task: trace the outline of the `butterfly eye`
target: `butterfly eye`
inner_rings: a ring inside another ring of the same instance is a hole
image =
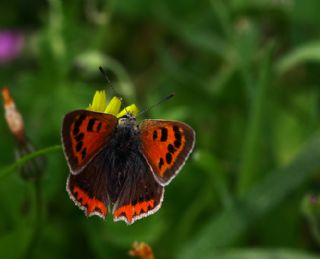
[[[130,121],[136,121],[136,119],[132,114],[128,113],[124,115],[119,118],[121,120],[122,119]]]
[[[135,126],[136,124],[136,118],[133,116],[129,114],[123,116],[118,120],[118,124],[121,125],[129,127]]]

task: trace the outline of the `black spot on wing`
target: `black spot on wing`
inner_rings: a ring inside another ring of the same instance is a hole
[[[166,156],[166,161],[169,165],[172,161],[172,155],[169,153],[167,153]]]
[[[95,123],[96,119],[92,118],[91,118],[88,123],[87,127],[87,131],[93,131],[93,127]]]
[[[179,141],[181,141],[181,133],[179,127],[175,126],[173,127],[175,139]]]
[[[179,148],[181,145],[181,141],[179,140],[175,140],[174,142],[174,146],[177,148]]]
[[[171,154],[175,153],[176,149],[172,144],[169,144],[168,147],[168,152],[172,153]]]
[[[84,137],[84,135],[85,134],[81,133],[75,136],[75,140],[78,142],[82,140]]]
[[[160,158],[158,167],[159,167],[160,170],[164,164],[164,162],[163,158]]]
[[[180,128],[177,126],[173,126],[174,135],[175,137],[174,145],[177,149],[178,148],[181,146],[182,135],[180,131]]]
[[[77,135],[78,134],[80,130],[79,127],[74,126],[73,133],[73,135]]]
[[[83,142],[81,141],[77,143],[76,148],[76,152],[80,152],[81,148],[82,150]]]
[[[160,141],[163,142],[167,141],[168,135],[168,130],[165,128],[161,128],[161,136]]]
[[[87,116],[83,114],[79,116],[76,120],[74,124],[73,135],[77,135],[79,133],[81,124],[83,123],[83,121],[86,117]]]
[[[156,140],[158,136],[157,131],[158,130],[154,130],[153,135],[153,140]]]

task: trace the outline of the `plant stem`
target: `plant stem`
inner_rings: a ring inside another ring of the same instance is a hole
[[[36,157],[47,154],[48,153],[56,151],[61,150],[61,145],[56,145],[54,146],[53,146],[41,149],[31,153],[17,160],[12,164],[1,169],[0,172],[0,180],[4,179],[5,177],[9,175],[30,160]]]
[[[33,226],[34,224],[34,231],[28,246],[26,250],[25,257],[28,258],[33,258],[35,249],[39,240],[40,235],[42,226],[43,216],[43,199],[42,195],[41,178],[39,178],[35,180],[34,185],[34,206],[35,212]]]

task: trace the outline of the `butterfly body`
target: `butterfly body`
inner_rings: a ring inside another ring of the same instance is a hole
[[[194,145],[194,131],[185,123],[171,121],[145,120],[138,126],[134,117],[129,114],[119,119],[112,115],[83,110],[79,110],[67,114],[63,122],[62,137],[65,153],[71,172],[67,182],[67,190],[71,198],[80,208],[84,210],[87,216],[96,215],[105,218],[111,206],[115,221],[123,220],[130,225],[136,220],[154,213],[160,208],[164,193],[164,186],[168,184],[180,169],[191,152]]]
[[[105,175],[107,184],[107,190],[111,204],[114,204],[118,198],[125,185],[135,182],[135,178],[140,178],[145,177],[149,173],[149,167],[145,159],[139,150],[139,130],[136,124],[132,120],[132,118],[120,120],[107,146],[103,149],[95,160],[96,165],[100,160],[103,164],[101,166],[104,170],[103,174]]]

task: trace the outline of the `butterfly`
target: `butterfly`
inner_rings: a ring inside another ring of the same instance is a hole
[[[87,216],[97,215],[104,219],[112,207],[114,221],[124,220],[129,225],[137,220],[152,214],[159,210],[164,196],[164,189],[178,173],[185,163],[194,147],[195,141],[195,132],[190,126],[182,122],[165,120],[154,120],[150,119],[144,120],[138,125],[134,116],[128,113],[120,118],[110,114],[86,110],[77,110],[69,113],[64,117],[62,131],[62,140],[65,156],[71,172],[68,178],[66,188],[70,197],[79,208],[83,210]]]

